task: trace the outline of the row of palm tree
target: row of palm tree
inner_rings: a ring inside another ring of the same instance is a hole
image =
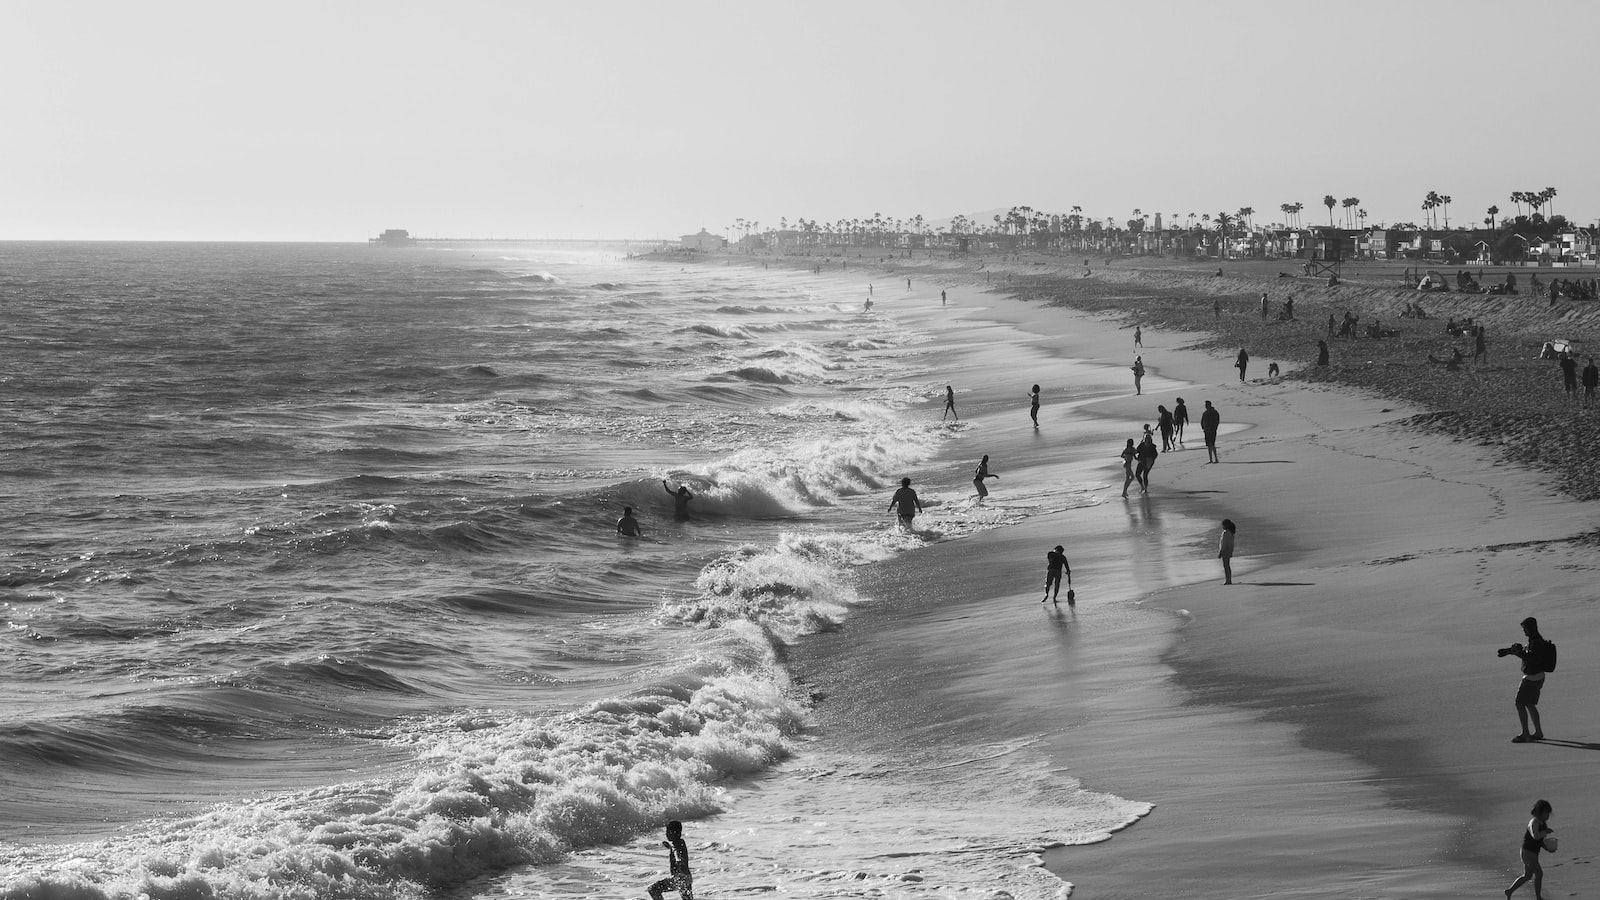
[[[1022,204],[992,216],[992,224],[981,224],[963,215],[957,215],[943,232],[954,235],[971,234],[1036,235],[1048,232],[1098,232],[1119,230],[1115,216],[1101,220],[1084,216],[1082,206],[1073,205],[1067,214],[1051,214]],[[841,219],[827,224],[799,217],[793,227],[807,234],[833,236],[881,236],[910,233],[932,236],[933,232],[921,214],[905,220],[876,213],[867,218]],[[1224,238],[1241,230],[1253,233],[1255,208],[1245,206],[1232,213],[1201,214],[1172,212],[1162,227],[1166,230],[1179,230],[1179,222],[1187,222],[1182,231],[1216,231]],[[1322,203],[1328,210],[1330,227],[1335,227],[1334,208],[1342,207],[1345,228],[1364,227],[1368,215],[1357,196],[1338,199],[1328,193]],[[1524,204],[1531,216],[1552,212],[1556,189],[1550,186],[1540,191],[1516,191],[1510,195],[1521,221]],[[1421,204],[1426,227],[1439,228],[1441,216],[1445,230],[1449,228],[1448,209],[1453,197],[1429,190]],[[1304,202],[1279,204],[1287,227],[1300,228]],[[1149,215],[1137,207],[1124,224],[1129,232],[1146,231]],[[738,218],[728,230],[743,237],[760,231],[760,222]],[[1485,223],[1494,230],[1500,209],[1490,205]],[[790,223],[786,216],[780,219],[780,229],[789,230]]]

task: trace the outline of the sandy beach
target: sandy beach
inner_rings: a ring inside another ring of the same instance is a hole
[[[1593,567],[1593,473],[1564,470],[1600,417],[1563,408],[1557,370],[1532,358],[1540,334],[1579,338],[1593,311],[1544,308],[1544,300],[1406,294],[1387,270],[1355,275],[1337,289],[1296,283],[1298,323],[1262,322],[1251,301],[1264,289],[1281,301],[1273,263],[1226,277],[1164,264],[1083,279],[1068,265],[901,259],[835,273],[881,284],[910,276],[915,287],[876,298],[950,342],[949,369],[929,378],[957,382],[968,427],[940,465],[959,480],[981,453],[993,457],[995,499],[1050,483],[1093,488],[1105,502],[922,549],[873,568],[864,589],[882,599],[845,632],[796,648],[802,671],[828,698],[817,715],[856,742],[889,742],[905,722],[873,726],[883,692],[919,710],[914,727],[934,732],[956,720],[975,720],[1001,738],[1031,735],[1089,788],[1156,805],[1147,817],[1101,844],[1052,849],[1045,863],[1082,897],[1453,897],[1502,890],[1517,872],[1516,837],[1535,798],[1550,799],[1563,846],[1545,862],[1550,896],[1582,896],[1597,884],[1588,834],[1600,808],[1585,767],[1600,744],[1600,723],[1582,700],[1600,667],[1589,652],[1600,628],[1585,589]],[[1196,420],[1205,399],[1222,411],[1221,464],[1208,465],[1195,422],[1183,449],[1159,457],[1148,498],[1119,498],[1121,441],[1182,395]],[[1564,651],[1542,701],[1546,742],[1514,745],[1517,665],[1494,651],[1522,638],[1517,622],[1532,614]],[[1334,342],[1334,370],[1304,372],[1329,311],[1350,308],[1385,321],[1411,299],[1423,299],[1433,319],[1395,321],[1402,333],[1385,341]],[[1451,345],[1443,323],[1452,314],[1490,323],[1491,366],[1447,373],[1414,351]],[[1070,611],[1039,603],[1046,549],[1065,542],[1081,602]],[[1051,358],[1073,371],[1100,365],[1105,390],[1069,409],[1050,407]],[[838,659],[908,647],[894,682],[861,689]],[[1061,462],[1049,439],[1064,430],[1106,435],[1103,461]],[[962,353],[961,330],[1016,328],[1016,354]],[[1223,586],[1215,548],[1221,518],[1239,523],[1234,586]],[[1027,382],[1047,384],[1039,431],[1027,426]],[[1241,342],[1252,348],[1251,378],[1241,384],[1231,360]],[[1137,352],[1149,370],[1139,397],[1126,370]],[[1261,379],[1270,360],[1289,378]],[[1520,416],[1500,409],[1520,390]],[[1142,323],[1143,349],[1133,348],[1132,323]]]

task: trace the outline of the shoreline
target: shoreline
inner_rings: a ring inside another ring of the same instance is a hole
[[[1201,511],[1241,508],[1241,581],[1269,568],[1276,584],[1249,588],[1262,596],[1242,599],[1201,583],[1165,589],[1141,601],[1153,609],[1171,610],[1180,622],[1159,662],[1170,667],[1184,700],[1245,716],[1253,728],[1286,726],[1294,743],[1358,763],[1357,787],[1382,797],[1367,815],[1399,810],[1435,817],[1426,837],[1410,831],[1382,875],[1389,885],[1407,884],[1406,858],[1431,857],[1462,871],[1462,884],[1483,889],[1513,856],[1502,837],[1536,793],[1549,796],[1569,822],[1589,818],[1595,804],[1568,763],[1506,744],[1515,674],[1478,657],[1510,640],[1523,611],[1549,615],[1590,637],[1594,628],[1573,601],[1554,601],[1556,595],[1581,593],[1590,505],[1553,497],[1542,475],[1512,469],[1484,449],[1419,428],[1416,411],[1395,413],[1394,401],[1306,379],[1228,384],[1182,388],[1184,393],[1226,389],[1243,392],[1236,417],[1268,418],[1223,445],[1224,461],[1251,462],[1249,476],[1189,463],[1184,454],[1163,454],[1154,482],[1189,491],[1180,502]],[[1157,802],[1157,812],[1104,846],[1052,850],[1048,866],[1069,881],[1107,880],[1121,892],[1161,894],[1148,851],[1167,853],[1167,846],[1138,847],[1165,819],[1161,800],[1109,779],[1141,779],[1136,760],[1111,775],[1126,740],[1110,740],[1101,754],[1080,743],[1062,758],[1083,773],[1089,788]],[[1201,385],[1232,373],[1205,349],[1217,340],[1188,332],[1174,336],[1146,320],[1147,343],[1171,342],[1145,358],[1155,376],[1186,377]],[[1583,660],[1555,677],[1545,716],[1573,746],[1587,745],[1593,717],[1578,715],[1576,693],[1592,668]],[[1154,389],[1141,396],[1085,404],[1085,411],[1118,417],[1172,398],[1173,390]],[[1064,327],[1039,303],[1018,302],[1025,309],[978,313],[983,319],[1025,318],[1044,333]],[[1576,886],[1583,859],[1569,853],[1550,861],[1552,886]],[[961,542],[971,547],[1028,540],[1033,520]],[[1286,451],[1316,456],[1319,465],[1291,476],[1269,472]],[[1343,840],[1353,853],[1376,833],[1375,822],[1356,817]],[[1365,520],[1403,496],[1408,511],[1369,530]],[[1270,528],[1298,538],[1277,548],[1262,548],[1259,535]],[[1454,896],[1427,879],[1407,896]],[[1531,568],[1544,583],[1533,599],[1520,597]],[[1540,557],[1563,556],[1564,575],[1552,576]],[[1183,551],[1214,567],[1204,546]],[[1347,896],[1353,883],[1329,885],[1329,895]],[[1241,885],[1220,883],[1216,895],[1236,895]],[[1317,837],[1292,830],[1290,847]],[[1314,528],[1298,519],[1315,502]],[[1215,496],[1213,481],[1226,481],[1226,497]],[[1206,853],[1205,835],[1192,835],[1196,848]],[[1004,599],[1005,587],[993,585],[986,593]],[[1132,359],[1131,336],[1120,342]]]

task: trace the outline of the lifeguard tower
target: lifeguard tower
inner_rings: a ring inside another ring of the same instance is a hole
[[[1312,229],[1313,237],[1311,252],[1304,269],[1305,274],[1313,276],[1326,276],[1338,279],[1341,274],[1344,245],[1343,236],[1339,229],[1320,227]]]

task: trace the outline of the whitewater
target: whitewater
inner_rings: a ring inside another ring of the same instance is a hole
[[[1027,736],[907,734],[891,754],[850,739],[848,726],[818,723],[819,696],[793,671],[793,649],[847,627],[876,601],[859,576],[875,564],[928,544],[1098,502],[1092,490],[1048,491],[1018,502],[974,506],[960,474],[918,485],[928,509],[915,536],[897,532],[883,508],[900,477],[930,467],[965,425],[938,421],[940,338],[895,310],[916,291],[864,310],[864,293],[848,279],[626,258],[626,248],[485,244],[384,249],[362,245],[17,243],[0,246],[0,284],[11,346],[0,360],[0,613],[5,623],[0,702],[0,897],[340,898],[637,896],[664,872],[661,826],[684,819],[700,896],[777,891],[800,897],[1065,896],[1071,888],[1039,866],[1045,847],[1099,841],[1149,811],[1148,804],[1084,790]],[[620,538],[614,526],[626,505],[640,512],[643,539]],[[674,521],[667,486],[693,492],[690,521]]]

